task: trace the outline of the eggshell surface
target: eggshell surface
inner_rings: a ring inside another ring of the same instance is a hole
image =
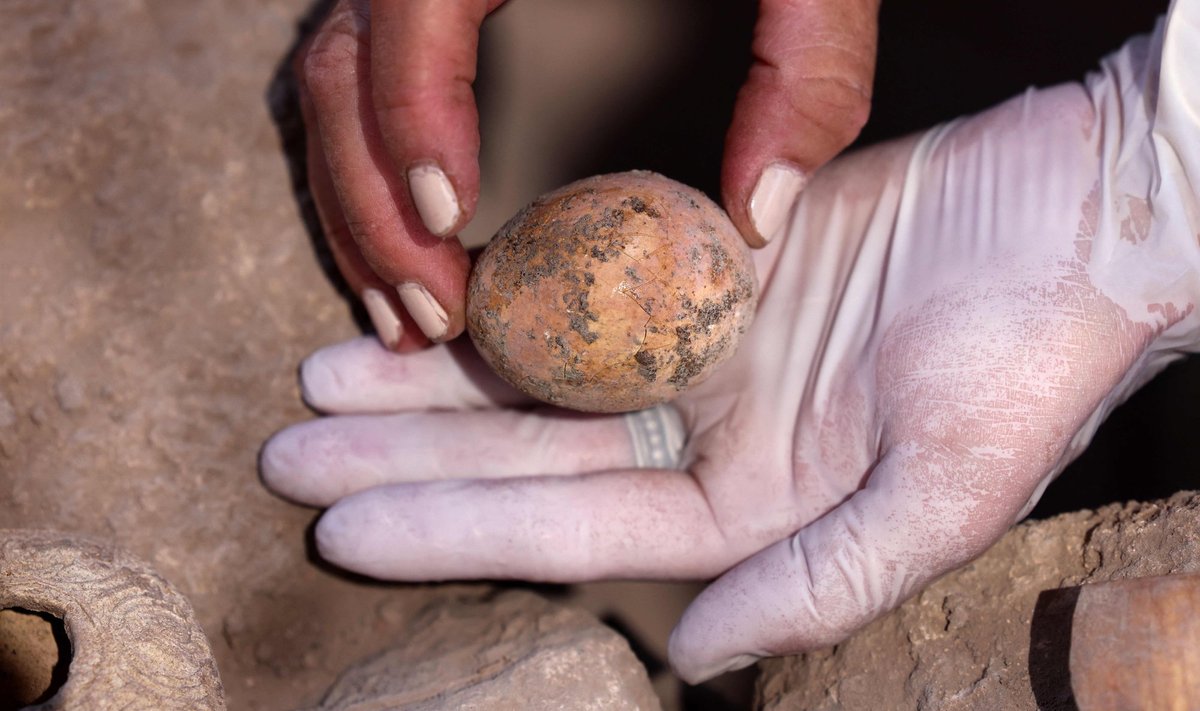
[[[614,412],[637,410],[667,401],[708,378],[733,353],[752,320],[757,298],[757,283],[749,249],[722,209],[701,192],[652,172],[637,171],[586,178],[544,195],[513,217],[492,239],[473,268],[468,290],[467,329],[480,354],[499,375],[521,390],[545,402],[581,411]]]

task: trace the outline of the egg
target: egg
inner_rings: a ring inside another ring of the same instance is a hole
[[[472,268],[467,297],[467,330],[481,356],[500,376],[525,393],[547,403],[588,412],[622,412],[646,408],[670,400],[705,381],[734,354],[754,315],[758,286],[749,249],[724,211],[702,192],[653,172],[634,171],[585,178],[542,196],[510,219],[490,241]]]

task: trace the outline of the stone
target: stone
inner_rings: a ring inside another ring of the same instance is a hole
[[[65,412],[75,411],[83,407],[86,403],[86,393],[83,385],[76,379],[68,375],[59,379],[55,385],[55,396],[60,408]]]
[[[981,557],[936,582],[892,612],[872,622],[840,645],[792,657],[763,661],[756,689],[756,708],[772,711],[799,708],[815,710],[874,708],[905,708],[943,711],[975,709],[1064,709],[1075,708],[1067,670],[1072,614],[1080,586],[1102,582],[1200,571],[1200,492],[1181,492],[1164,501],[1110,505],[1094,511],[1082,511],[1018,525]]]
[[[502,711],[601,710],[648,710],[661,708],[644,668],[634,655],[625,639],[583,611],[552,604],[532,593],[511,590],[486,601],[443,600],[428,607],[407,623],[398,645],[345,671],[315,711],[363,711],[384,708],[400,711],[436,711],[442,709]]]
[[[126,709],[130,711],[181,708],[217,711],[225,708],[222,687],[208,641],[195,620],[192,607],[182,595],[145,563],[123,550],[100,541],[51,531],[0,530],[0,607],[45,612],[61,619],[70,641],[70,660],[64,684],[39,709]],[[49,666],[50,652],[43,643],[38,650],[24,648],[28,661],[53,670],[59,661],[57,652]]]

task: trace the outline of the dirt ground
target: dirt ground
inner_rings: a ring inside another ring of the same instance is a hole
[[[308,350],[358,332],[346,304],[322,270],[300,216],[266,96],[271,76],[294,39],[302,3],[10,3],[0,7],[0,212],[3,216],[0,261],[0,526],[56,528],[110,538],[150,562],[189,597],[213,645],[231,708],[286,708],[313,701],[343,667],[390,642],[389,631],[437,595],[479,595],[479,586],[389,587],[355,580],[316,565],[305,545],[314,512],[279,501],[264,490],[256,475],[257,448],[274,430],[310,414],[299,404],[295,365]]]
[[[346,575],[321,564],[310,551],[309,530],[318,513],[271,497],[257,479],[258,448],[278,428],[313,415],[300,404],[294,369],[316,347],[360,334],[361,314],[338,290],[296,180],[296,115],[282,67],[310,5],[306,0],[179,2],[10,0],[0,4],[0,473],[0,527],[58,528],[111,539],[148,561],[190,599],[213,646],[231,709],[281,709],[316,703],[341,669],[395,642],[407,622],[441,599],[478,599],[491,589],[481,584],[391,586]],[[487,57],[507,55],[511,62],[481,73],[481,106],[493,118],[485,126],[485,193],[493,195],[465,240],[476,244],[535,193],[579,175],[633,167],[653,168],[715,193],[725,112],[710,109],[716,99],[731,97],[745,65],[713,63],[730,47],[744,48],[749,25],[744,11],[719,45],[701,27],[713,11],[698,9],[673,26],[683,0],[672,0],[640,21],[614,24],[629,49],[610,61],[635,79],[631,85],[592,76],[585,96],[567,73],[534,80],[525,69],[548,66],[552,41],[519,42],[520,16],[506,10],[481,48]],[[1105,22],[1100,38],[1075,48],[1090,59],[1052,62],[1053,37],[997,62],[995,47],[967,42],[975,31],[945,2],[918,12],[895,12],[884,31],[876,112],[891,119],[868,126],[868,139],[887,137],[986,105],[1027,85],[1076,76],[1136,23]],[[650,668],[667,708],[736,708],[746,697],[746,674],[687,693],[664,669],[666,634],[697,586],[615,583],[541,592],[593,611],[627,634]],[[962,55],[964,67],[997,66],[988,94],[931,74],[920,51],[895,59],[917,26]],[[613,38],[598,31],[643,3],[611,0],[578,16],[551,39],[603,58]],[[1137,452],[1139,432],[1166,432],[1159,416],[1118,414],[1110,451]],[[1077,482],[1100,482],[1093,474],[1068,472],[1049,492],[1045,514],[1080,506]],[[1200,384],[1194,359],[1149,392],[1151,412],[1180,395],[1175,383]],[[580,141],[601,109],[624,118],[602,139]],[[1118,487],[1110,499],[1164,495],[1182,486],[1170,476],[1158,480],[1163,491]],[[553,0],[527,0],[532,14],[557,21],[568,15]],[[1155,443],[1183,455],[1159,462],[1158,471],[1177,472],[1191,443]],[[528,159],[519,185],[486,168]],[[675,120],[639,109],[649,96],[671,107]],[[1100,454],[1092,466],[1116,481],[1115,456]],[[532,112],[548,118],[555,130],[540,131],[526,120]],[[1194,429],[1195,410],[1169,421]],[[669,24],[691,45],[664,40]],[[500,90],[520,98],[499,103]],[[1071,2],[1058,23],[1067,27]]]

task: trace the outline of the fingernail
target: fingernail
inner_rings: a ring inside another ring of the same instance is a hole
[[[764,240],[771,241],[784,226],[795,200],[807,182],[807,176],[797,168],[789,164],[776,162],[771,164],[764,169],[752,193],[748,206],[751,219],[755,228]]]
[[[398,343],[403,334],[403,326],[402,322],[383,292],[374,288],[365,288],[361,294],[361,298],[380,340],[387,348],[392,349]]]
[[[398,286],[397,290],[404,306],[423,333],[431,340],[436,340],[444,336],[448,329],[448,318],[444,309],[423,286],[414,282],[407,282]]]
[[[407,175],[410,189],[416,209],[427,229],[436,236],[446,236],[457,222],[460,216],[459,204],[452,185],[443,171],[436,164],[422,164],[410,168]]]

